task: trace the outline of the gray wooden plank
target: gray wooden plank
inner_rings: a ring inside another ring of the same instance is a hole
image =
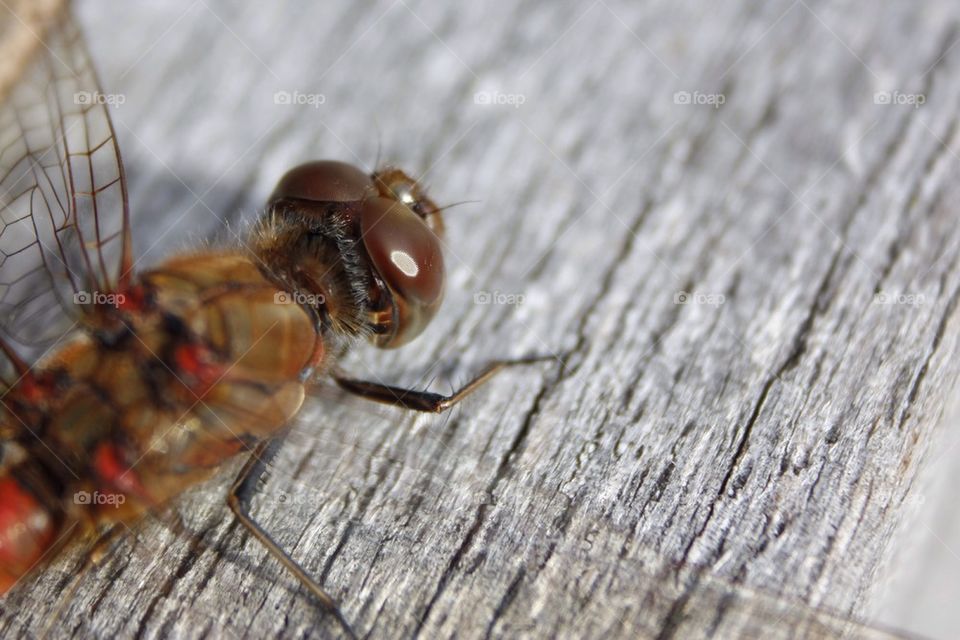
[[[764,636],[881,635],[843,620],[863,617],[957,375],[958,227],[955,214],[958,82],[957,7],[944,1],[865,8],[809,1],[709,6],[688,2],[460,5],[406,1],[391,3],[273,3],[268,7],[214,2],[147,4],[89,3],[78,7],[107,91],[126,97],[113,114],[127,162],[142,264],[215,233],[226,240],[252,216],[284,168],[310,157],[334,157],[370,165],[378,155],[423,174],[439,201],[480,200],[451,210],[448,220],[449,293],[440,317],[415,345],[389,354],[362,347],[345,362],[356,373],[442,389],[463,381],[491,357],[549,352],[564,362],[507,371],[448,418],[413,417],[335,395],[308,406],[257,504],[257,516],[335,596],[358,631],[379,636],[522,635]],[[293,637],[338,630],[232,520],[222,500],[229,473],[177,503],[193,537],[147,522],[98,568],[83,575],[56,628],[80,636]],[[3,631],[35,629],[55,608],[82,555],[66,554],[4,602]],[[276,105],[276,92],[322,97],[323,104]]]

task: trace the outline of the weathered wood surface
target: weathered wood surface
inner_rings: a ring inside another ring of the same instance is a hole
[[[402,1],[375,3],[91,3],[79,7],[106,90],[126,99],[113,113],[127,163],[139,251],[150,260],[252,218],[283,169],[306,158],[331,157],[371,165],[378,156],[423,173],[439,201],[480,200],[451,210],[448,220],[449,293],[440,317],[416,344],[389,354],[361,348],[345,365],[356,374],[442,390],[463,381],[490,358],[556,352],[558,362],[508,370],[448,417],[416,417],[336,394],[308,406],[257,502],[256,516],[335,596],[359,633],[373,637],[526,636],[812,636],[873,633],[842,620],[867,617],[911,491],[958,375],[960,268],[957,171],[960,9],[954,2],[837,4],[809,0],[758,3],[628,2],[462,4]],[[222,501],[230,473],[177,502],[190,534],[147,522],[81,581],[54,626],[54,636],[303,637],[341,632],[234,521]],[[6,599],[0,630],[6,635],[40,628],[82,560],[78,549]],[[323,94],[323,104],[276,105],[276,91],[305,96]]]

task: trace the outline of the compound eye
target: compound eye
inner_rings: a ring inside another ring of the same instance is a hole
[[[305,200],[323,202],[350,202],[376,196],[378,192],[371,177],[355,166],[337,161],[314,161],[297,166],[286,173],[280,180],[270,198],[270,202],[285,198],[295,198]]]
[[[363,242],[374,267],[389,289],[393,303],[392,324],[378,339],[378,347],[398,347],[419,335],[432,318],[442,301],[444,282],[444,267],[439,239],[421,218],[406,206],[395,200],[384,198],[373,198],[365,201],[360,217]]]

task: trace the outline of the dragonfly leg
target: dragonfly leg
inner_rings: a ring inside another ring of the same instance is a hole
[[[241,524],[282,564],[311,592],[327,611],[334,615],[338,622],[350,637],[356,639],[356,635],[342,614],[334,599],[294,560],[273,539],[251,516],[249,510],[250,503],[258,482],[270,461],[276,455],[283,438],[277,438],[257,445],[234,482],[227,497],[227,503]]]
[[[513,360],[497,360],[490,363],[475,377],[459,389],[448,395],[419,390],[412,390],[380,383],[342,377],[334,375],[334,379],[339,386],[345,390],[366,399],[416,411],[436,413],[440,413],[457,404],[500,371],[511,366],[527,365],[552,360],[564,361],[556,356],[539,356]]]

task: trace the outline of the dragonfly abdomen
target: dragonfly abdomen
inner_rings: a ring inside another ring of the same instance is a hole
[[[299,410],[304,398],[304,372],[324,366],[324,350],[315,313],[270,279],[242,252],[226,252],[177,256],[144,273],[131,285],[147,303],[117,309],[114,323],[130,334],[122,340],[100,340],[95,330],[79,335],[38,365],[20,387],[30,395],[20,398],[16,386],[7,405],[21,408],[7,419],[29,417],[42,440],[26,437],[19,445],[28,453],[23,464],[49,457],[51,466],[26,471],[19,465],[6,464],[0,472],[0,594],[34,565],[72,523],[88,524],[133,521],[213,474],[224,461],[277,434]],[[38,392],[32,378],[57,380]]]

